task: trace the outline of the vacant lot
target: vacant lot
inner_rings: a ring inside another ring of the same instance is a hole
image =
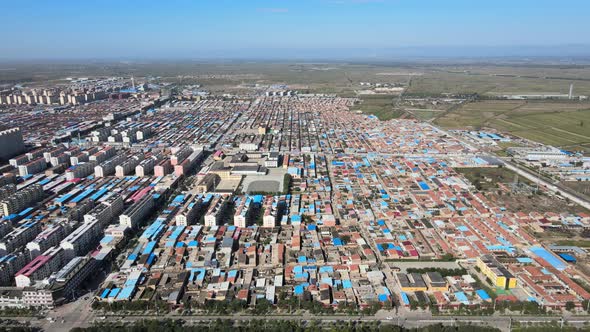
[[[247,189],[247,192],[265,192],[269,193],[280,192],[280,182],[278,181],[264,180],[260,180],[258,181],[254,181],[250,183]]]
[[[503,167],[498,167],[496,168],[457,168],[456,171],[462,174],[473,184],[481,190],[488,191],[498,188],[499,183],[509,184],[514,182],[515,178],[519,182],[531,185],[533,184],[525,178],[520,176],[508,169]]]
[[[564,181],[560,183],[574,190],[580,194],[585,195],[589,200],[590,198],[590,181]]]
[[[243,192],[282,192],[284,185],[284,178],[286,170],[282,168],[270,168],[267,175],[248,175],[243,178],[242,184]]]
[[[515,176],[515,173],[505,168],[459,168],[455,170],[462,174],[472,183],[483,192],[484,196],[507,210],[513,212],[522,212],[527,213],[535,211],[540,213],[549,212],[561,213],[566,212],[570,213],[589,212],[582,207],[555,196],[544,193],[537,194],[532,192],[536,189],[536,184],[532,183],[523,177]],[[523,185],[520,191],[512,192],[511,187],[515,179]]]
[[[590,103],[586,102],[548,101],[481,101],[467,104],[443,115],[434,122],[445,128],[464,128],[468,127],[475,128],[489,127],[521,137],[571,150],[578,150],[590,152]]]
[[[387,120],[400,117],[404,112],[394,109],[393,101],[396,96],[390,95],[374,94],[376,95],[364,95],[360,96],[361,102],[353,107],[352,110],[355,111],[359,110],[366,114],[372,114],[376,116],[381,120]]]
[[[415,118],[420,120],[427,121],[437,117],[437,116],[441,115],[444,111],[445,110],[431,109],[405,109],[406,112],[412,114]]]

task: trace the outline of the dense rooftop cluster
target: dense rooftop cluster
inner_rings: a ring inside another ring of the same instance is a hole
[[[576,280],[587,278],[570,262],[587,253],[578,247],[546,246],[532,235],[531,229],[549,222],[580,230],[590,228],[590,214],[512,213],[483,195],[456,168],[499,168],[503,163],[448,133],[429,124],[413,120],[386,121],[348,111],[357,100],[349,98],[292,95],[236,99],[172,100],[148,105],[136,99],[106,100],[73,107],[0,114],[4,123],[21,128],[26,142],[37,146],[16,152],[2,169],[0,193],[3,215],[0,225],[0,257],[1,306],[54,306],[70,298],[73,290],[114,261],[115,270],[107,274],[96,294],[96,301],[105,303],[162,300],[172,307],[236,300],[250,307],[264,300],[276,305],[291,298],[337,307],[341,304],[369,307],[376,304],[411,308],[417,303],[450,309],[462,306],[491,307],[494,300],[535,302],[546,307],[560,309],[572,302],[580,308],[590,295]],[[17,144],[23,137],[18,131],[1,137]]]

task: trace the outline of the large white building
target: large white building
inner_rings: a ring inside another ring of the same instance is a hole
[[[88,162],[82,162],[68,168],[65,173],[66,179],[67,180],[71,180],[75,178],[80,178],[88,176],[92,174],[95,169],[96,162],[90,161]]]
[[[102,230],[97,219],[91,221],[85,222],[76,229],[61,241],[60,247],[64,249],[65,255],[68,258],[72,258],[87,253],[97,241]]]
[[[248,196],[243,200],[240,203],[237,207],[235,211],[234,218],[234,225],[238,227],[243,228],[247,227],[247,220],[250,209],[252,202],[252,198]]]
[[[139,162],[143,160],[143,155],[134,155],[115,167],[115,176],[119,177],[123,177],[132,173],[135,169],[135,168],[139,163]]]
[[[121,195],[112,195],[107,199],[93,209],[88,214],[84,215],[84,222],[89,222],[95,220],[99,222],[101,229],[106,227],[113,219],[115,217],[122,213],[124,205],[123,200]]]
[[[25,176],[34,174],[42,171],[46,169],[47,167],[47,162],[42,158],[37,158],[26,163],[18,166],[18,171],[20,176]]]
[[[204,218],[205,226],[211,227],[217,225],[220,220],[225,202],[224,198],[220,196],[216,196],[218,197],[213,198]]]
[[[36,236],[34,240],[26,244],[26,248],[29,250],[32,260],[51,247],[59,245],[60,241],[64,239],[68,234],[71,227],[62,225],[55,223],[48,227]]]
[[[154,207],[154,199],[149,193],[144,195],[140,200],[134,203],[123,212],[119,217],[119,224],[127,228],[135,228],[138,223],[151,213]]]
[[[180,210],[175,217],[175,222],[177,226],[187,226],[191,224],[195,220],[197,215],[197,211],[201,204],[202,200],[200,196],[194,196],[186,202]]]

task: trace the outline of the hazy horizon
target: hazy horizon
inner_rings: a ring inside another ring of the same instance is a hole
[[[433,0],[304,0],[201,1],[173,0],[165,3],[152,1],[139,2],[106,0],[99,3],[67,0],[56,2],[25,0],[4,3],[4,12],[9,13],[0,24],[4,31],[12,31],[4,37],[0,60],[51,59],[268,59],[376,59],[402,57],[431,57],[590,56],[590,23],[586,18],[590,3],[579,0],[560,1],[538,0],[511,1],[507,0],[474,2],[466,0],[439,1]]]
[[[325,49],[319,48],[307,49],[230,49],[210,50],[206,52],[197,51],[191,54],[176,55],[154,54],[147,56],[123,55],[101,56],[48,56],[8,57],[0,55],[0,62],[29,62],[90,61],[188,61],[299,61],[324,61],[328,62],[349,61],[399,61],[406,62],[428,60],[476,60],[511,59],[524,60],[528,58],[532,60],[545,59],[559,60],[578,59],[590,60],[590,45],[571,45],[537,46],[447,46],[443,47],[435,46],[384,48],[333,48]]]

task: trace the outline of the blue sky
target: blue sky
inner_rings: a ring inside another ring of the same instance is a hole
[[[481,52],[491,48],[513,49],[525,46],[541,47],[557,54],[562,46],[577,44],[576,52],[585,52],[586,45],[590,45],[590,1],[579,0],[351,0],[116,0],[87,1],[83,0],[26,0],[10,1],[2,1],[2,17],[0,24],[3,34],[0,50],[0,58],[49,58],[158,57],[181,58],[218,57],[235,58],[279,55],[308,56],[333,54],[343,57],[360,55],[383,54],[388,49],[415,49],[426,54],[452,49],[459,53],[477,49]]]

